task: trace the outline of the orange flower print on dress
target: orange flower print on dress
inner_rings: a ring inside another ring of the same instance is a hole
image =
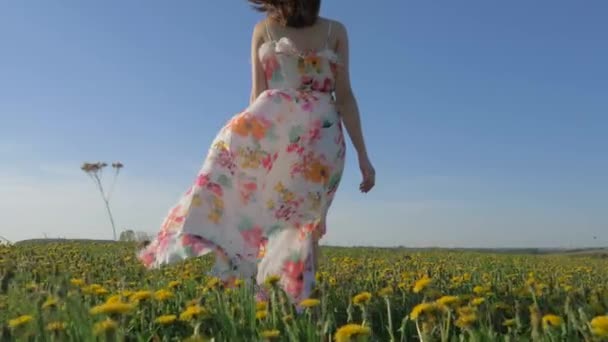
[[[266,134],[266,128],[262,121],[249,113],[245,112],[237,117],[232,123],[232,130],[237,134],[244,137],[251,135],[257,140],[260,140],[264,138]]]
[[[330,174],[330,170],[328,166],[322,163],[318,160],[314,160],[311,164],[307,165],[307,167],[304,172],[304,178],[314,183],[321,183],[325,184],[329,179]]]

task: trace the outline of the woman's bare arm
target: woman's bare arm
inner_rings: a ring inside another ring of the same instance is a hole
[[[257,24],[254,28],[252,36],[251,47],[251,55],[252,77],[252,82],[250,99],[250,103],[252,103],[256,100],[260,93],[267,89],[267,85],[264,73],[261,62],[258,56],[258,51],[260,47],[264,42],[265,38],[265,27],[263,22]]]
[[[336,107],[342,118],[345,127],[357,152],[357,156],[366,156],[367,152],[362,131],[359,111],[357,102],[352,89],[350,81],[349,62],[349,46],[348,37],[346,29],[342,24],[336,23],[337,46],[336,50],[340,61],[336,77]]]
[[[375,184],[375,172],[368,155],[362,130],[360,116],[357,102],[350,83],[349,60],[349,46],[347,30],[341,23],[335,23],[337,38],[336,52],[338,53],[340,65],[339,65],[336,77],[336,106],[352,143],[356,150],[361,171],[363,178],[360,188],[362,192],[368,192]]]

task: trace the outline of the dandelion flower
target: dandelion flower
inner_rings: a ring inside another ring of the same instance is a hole
[[[70,281],[71,285],[78,287],[85,285],[85,281],[83,279],[77,278],[72,278]]]
[[[173,323],[177,320],[177,316],[175,315],[164,315],[157,317],[155,320],[156,323],[163,325],[169,325]]]
[[[180,281],[171,281],[168,285],[168,287],[172,289],[175,288],[176,288],[182,285],[182,282]]]
[[[268,312],[264,310],[262,311],[257,311],[256,314],[256,319],[261,320],[263,320],[267,318],[268,314]]]
[[[182,321],[189,321],[195,318],[199,317],[204,316],[208,313],[206,309],[198,305],[195,305],[187,307],[185,311],[181,313],[179,319]]]
[[[143,290],[142,291],[138,291],[132,294],[129,299],[130,299],[131,302],[138,302],[143,301],[149,299],[153,297],[153,293],[151,291]]]
[[[425,275],[420,279],[415,282],[414,287],[413,289],[414,293],[419,293],[423,291],[430,285],[432,281],[429,277]]]
[[[268,306],[268,303],[265,301],[260,301],[256,303],[256,310],[259,311],[263,311],[267,310]]]
[[[309,299],[305,299],[300,302],[300,306],[306,308],[313,308],[320,305],[320,300],[311,298]]]
[[[339,328],[335,334],[335,342],[350,342],[354,338],[365,336],[369,336],[371,333],[371,329],[365,326],[357,324],[348,324]]]
[[[452,308],[460,303],[460,299],[458,296],[454,296],[446,295],[436,300],[437,304],[443,306]]]
[[[27,324],[31,322],[33,320],[33,316],[29,315],[23,315],[21,316],[11,320],[9,320],[9,327],[13,328],[17,328]]]
[[[261,335],[264,339],[269,340],[275,339],[279,338],[280,334],[280,331],[275,329],[271,330],[265,330],[261,332]]]
[[[135,308],[132,304],[121,302],[112,302],[110,303],[106,303],[93,307],[90,311],[90,315],[107,314],[124,314],[130,312]]]
[[[601,337],[608,337],[608,315],[603,315],[605,316],[598,316],[592,319],[590,323],[591,330],[594,335]]]
[[[416,320],[423,317],[424,316],[433,313],[437,308],[437,307],[434,303],[430,303],[426,302],[425,303],[421,303],[415,306],[410,314],[410,319],[412,320]]]
[[[506,327],[511,327],[516,325],[516,320],[514,319],[506,319],[503,323],[502,325]]]
[[[266,277],[265,283],[270,286],[273,286],[277,284],[280,280],[281,279],[280,276],[274,275],[272,275],[267,278]]]
[[[58,332],[63,331],[66,329],[67,325],[65,322],[56,321],[48,324],[47,323],[46,330],[48,331],[57,333]]]
[[[559,316],[553,314],[549,314],[544,316],[543,316],[542,320],[543,324],[543,327],[546,329],[559,327],[563,324],[563,319]]]
[[[56,308],[58,304],[58,302],[57,298],[51,298],[53,297],[49,298],[42,304],[42,308],[45,309]]]
[[[117,322],[114,321],[110,319],[106,319],[106,320],[99,322],[94,325],[93,330],[94,334],[97,335],[110,332],[115,331],[118,326]]]
[[[353,303],[356,305],[365,305],[369,303],[371,299],[372,296],[370,292],[361,292],[353,297]]]
[[[485,298],[481,297],[477,297],[472,299],[471,304],[475,306],[479,306],[483,304],[485,302]]]
[[[164,301],[170,299],[174,297],[173,293],[171,291],[162,289],[155,292],[154,295],[155,300],[163,302],[161,301]]]
[[[392,287],[388,286],[381,289],[378,293],[379,296],[382,297],[388,297],[392,295],[393,293],[394,292]]]

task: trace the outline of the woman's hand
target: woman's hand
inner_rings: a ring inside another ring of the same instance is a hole
[[[359,165],[363,179],[360,185],[360,192],[367,193],[374,187],[375,183],[375,171],[367,155],[359,156]]]

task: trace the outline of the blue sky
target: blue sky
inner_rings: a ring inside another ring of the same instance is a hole
[[[346,174],[329,217],[327,244],[434,246],[579,246],[608,245],[606,205],[608,198],[608,136],[608,41],[607,2],[599,0],[580,2],[561,0],[517,1],[420,1],[382,0],[375,3],[324,1],[321,14],[344,22],[350,33],[352,81],[359,103],[371,157],[377,169],[377,187],[367,195],[358,194],[359,174],[351,145]],[[168,209],[192,181],[218,128],[231,116],[247,106],[250,88],[249,46],[252,26],[261,17],[243,1],[37,1],[1,1],[0,5],[0,214],[3,218],[0,234],[10,239],[51,236],[108,238],[111,234],[102,203],[90,180],[78,169],[83,161],[120,160],[126,165],[112,202],[119,227],[155,232]]]

